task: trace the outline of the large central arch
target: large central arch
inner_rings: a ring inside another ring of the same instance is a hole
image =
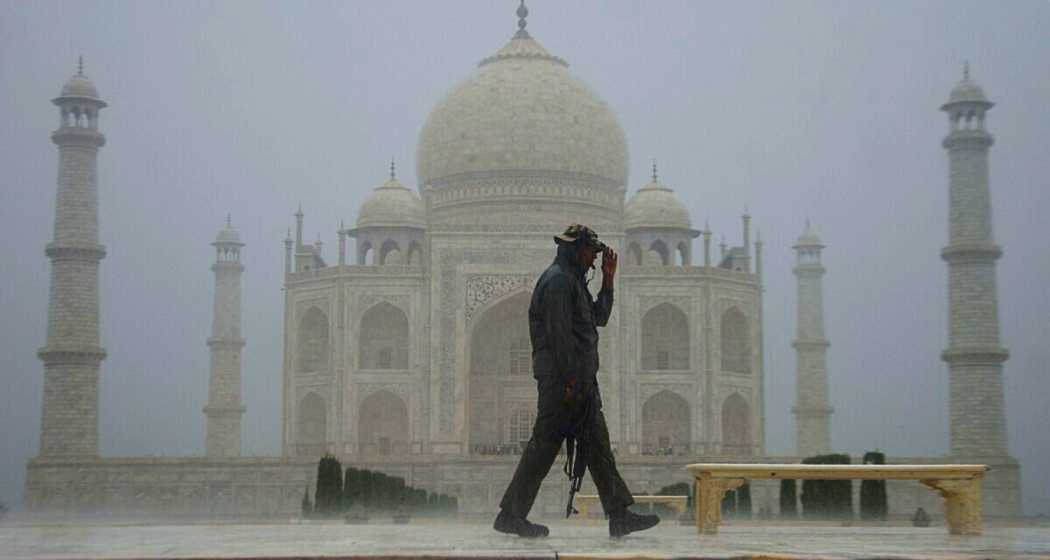
[[[409,451],[409,420],[407,406],[403,400],[389,391],[381,390],[365,398],[359,406],[358,437],[360,452],[365,455],[406,455]]]
[[[470,356],[469,398],[467,402],[469,423],[469,448],[473,454],[513,453],[518,446],[524,429],[519,426],[526,411],[535,409],[535,394],[531,363],[531,345],[529,340],[528,321],[529,292],[521,291],[502,299],[481,312],[472,328],[468,347]]]

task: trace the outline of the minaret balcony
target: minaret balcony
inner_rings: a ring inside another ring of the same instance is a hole
[[[94,147],[96,148],[104,146],[106,141],[105,136],[96,130],[90,128],[71,126],[65,126],[51,133],[52,141],[56,144],[62,146],[75,146]]]
[[[72,346],[53,345],[40,348],[37,353],[38,358],[43,361],[45,365],[71,365],[75,364],[86,365],[96,365],[105,359],[107,355],[105,350],[98,346]]]
[[[65,243],[51,243],[46,246],[45,254],[54,261],[73,261],[96,262],[104,258],[106,254],[105,246],[97,244],[86,244],[63,242]]]
[[[998,365],[1008,360],[1009,356],[1008,350],[997,345],[992,345],[988,346],[971,346],[953,347],[941,353],[941,359],[945,362],[951,365],[958,363],[968,365],[986,364],[991,365]]]
[[[997,245],[989,243],[967,243],[965,244],[954,244],[944,248],[941,252],[941,256],[943,260],[951,264],[956,263],[984,263],[993,262],[1002,256],[1002,248]]]
[[[244,347],[246,343],[245,339],[239,338],[213,337],[209,337],[207,340],[207,346],[212,349],[238,350]]]

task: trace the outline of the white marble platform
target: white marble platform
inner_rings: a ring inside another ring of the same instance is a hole
[[[665,522],[654,529],[616,540],[608,538],[606,523],[598,521],[553,521],[549,538],[532,540],[495,533],[487,524],[423,520],[406,525],[376,523],[365,525],[319,522],[304,524],[212,524],[207,525],[59,524],[0,526],[0,557],[6,560],[172,558],[368,558],[413,557],[450,558],[545,558],[562,560],[587,557],[624,558],[913,558],[919,559],[976,558],[1050,558],[1050,527],[1011,528],[991,526],[983,536],[951,536],[941,527],[920,528],[867,526],[847,527],[808,525],[769,526],[756,524],[729,524],[718,535],[697,535],[694,527]]]

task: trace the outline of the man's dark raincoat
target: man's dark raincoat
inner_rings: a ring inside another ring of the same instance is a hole
[[[617,471],[611,449],[596,379],[599,364],[597,327],[607,324],[613,303],[613,287],[603,287],[595,301],[586,284],[585,272],[578,263],[575,245],[559,244],[556,260],[540,277],[534,289],[529,310],[529,322],[534,376],[538,383],[538,410],[533,432],[500,505],[502,509],[516,516],[527,517],[542,483],[572,426],[579,428],[582,411],[592,408],[580,433],[586,438],[580,444],[606,514],[633,504],[630,492]],[[566,399],[566,387],[571,385],[578,398]]]

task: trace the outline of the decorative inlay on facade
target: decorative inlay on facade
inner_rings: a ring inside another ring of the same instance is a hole
[[[366,293],[359,296],[359,310],[362,312],[381,302],[389,303],[400,309],[407,314],[409,313],[410,295],[406,294],[374,293]]]
[[[410,404],[411,385],[407,383],[384,383],[380,384],[370,383],[353,383],[355,405],[359,405],[363,400],[376,393],[382,391],[387,391],[397,396],[405,402],[406,406]]]
[[[531,276],[507,274],[478,274],[467,276],[465,314],[468,325],[477,311],[490,301],[497,299],[504,295],[514,292],[532,285],[534,280]]]
[[[639,404],[644,404],[651,397],[663,391],[668,391],[681,397],[692,406],[696,403],[695,392],[695,386],[689,384],[653,383],[642,383],[640,386]]]
[[[660,304],[667,303],[674,306],[688,317],[692,317],[692,308],[693,298],[689,296],[675,295],[659,295],[654,294],[639,297],[639,318],[644,317],[646,312]]]

